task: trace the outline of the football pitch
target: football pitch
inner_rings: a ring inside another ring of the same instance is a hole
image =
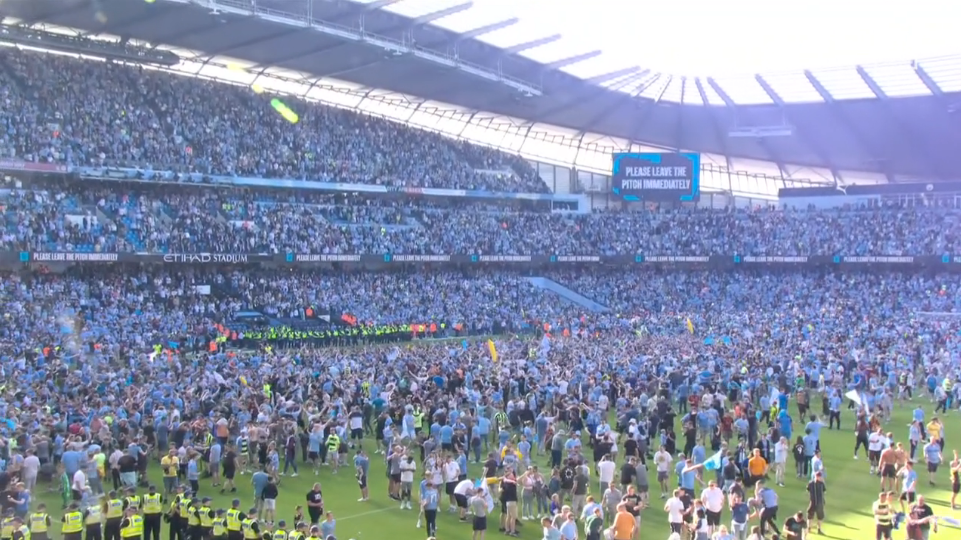
[[[337,539],[416,540],[426,538],[426,529],[416,527],[418,510],[400,510],[399,503],[388,498],[383,456],[373,454],[374,442],[368,439],[365,443],[371,462],[369,478],[370,500],[358,503],[360,495],[352,467],[342,467],[336,475],[324,467],[316,477],[307,464],[300,464],[300,476],[281,476],[276,520],[285,519],[291,531],[295,505],[305,505],[307,493],[315,482],[321,482],[326,511],[334,512]],[[842,413],[843,431],[822,429],[821,442],[827,490],[826,518],[821,537],[842,540],[857,540],[875,538],[872,506],[879,490],[879,478],[869,474],[869,465],[862,452],[859,460],[853,460],[853,413],[846,410]],[[961,416],[955,411],[941,417],[945,425],[946,448],[943,453],[945,461],[937,473],[935,486],[930,486],[924,464],[918,465],[918,493],[923,495],[938,516],[961,519],[961,511],[950,509],[950,489],[949,466],[953,448],[961,448]],[[792,460],[789,456],[785,487],[776,489],[780,497],[778,516],[779,528],[787,516],[807,508],[806,479],[796,479]],[[666,539],[670,532],[650,461],[652,494],[649,507],[643,512],[640,539]],[[212,497],[212,508],[229,508],[232,498],[240,498],[243,511],[254,505],[250,475],[237,475],[237,493],[221,495],[208,479],[201,479],[199,497]],[[439,507],[437,538],[458,540],[471,538],[471,524],[459,522],[455,515],[446,512],[445,496]],[[58,493],[49,492],[50,485],[39,484],[30,508],[35,511],[38,502],[45,502],[55,523],[51,537],[58,538],[61,501]],[[893,432],[896,440],[906,443],[913,403],[894,411],[894,417],[884,430]],[[544,537],[539,521],[524,522],[520,530],[520,538],[532,539]],[[496,530],[500,514],[498,508],[489,519],[488,537],[506,537]],[[152,463],[149,473],[150,481],[162,489],[159,466]],[[961,530],[944,527],[941,538],[961,537]],[[933,416],[933,405],[922,397],[927,420]],[[591,494],[599,496],[596,475],[592,480]],[[471,465],[470,472],[472,479],[480,473],[479,466]],[[536,463],[545,466],[548,457],[537,456]],[[895,532],[895,538],[905,538],[904,527]],[[730,512],[725,508],[724,518],[729,527]],[[163,524],[162,538],[167,538],[167,525]],[[585,537],[582,529],[578,537]]]

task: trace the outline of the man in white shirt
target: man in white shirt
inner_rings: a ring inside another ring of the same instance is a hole
[[[784,477],[787,459],[789,451],[789,445],[787,440],[785,437],[781,437],[775,445],[774,450],[774,466],[775,480],[778,486],[784,487]]]
[[[444,463],[443,468],[443,475],[445,483],[445,490],[449,497],[449,512],[455,512],[457,508],[457,503],[454,492],[455,488],[459,481],[460,471],[460,467],[456,461],[448,458]]]
[[[668,519],[672,533],[682,534],[683,516],[684,505],[680,498],[682,492],[679,489],[674,491],[672,497],[667,500],[664,507],[664,511],[668,514]]]
[[[411,494],[414,477],[414,473],[416,469],[416,462],[410,454],[400,457],[401,503],[400,509],[411,509]]]
[[[467,517],[468,503],[469,499],[474,493],[474,483],[468,478],[457,483],[454,489],[453,493],[459,512],[459,517],[462,521],[466,521]]]
[[[616,470],[616,463],[611,459],[609,455],[605,455],[597,465],[600,485],[600,492],[603,494],[608,488],[613,481]]]
[[[706,513],[706,519],[711,535],[715,532],[720,525],[721,521],[721,513],[723,509],[725,498],[724,492],[718,487],[716,481],[710,481],[707,488],[702,491],[701,497],[701,501],[704,505]]]
[[[880,460],[881,453],[885,446],[885,438],[879,427],[879,429],[871,433],[868,438],[868,442],[869,460],[871,465],[870,470],[871,475],[877,473],[877,467]]]
[[[75,501],[79,501],[82,500],[84,494],[87,489],[87,478],[82,467],[74,473],[71,484],[72,494]]]
[[[655,454],[654,458],[657,474],[657,480],[659,484],[661,492],[660,498],[664,499],[669,491],[668,482],[670,475],[670,471],[673,460],[672,456],[666,451],[664,446],[661,446]]]

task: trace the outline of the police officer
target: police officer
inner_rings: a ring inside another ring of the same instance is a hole
[[[224,509],[218,509],[212,524],[211,535],[211,540],[227,540],[227,523]]]
[[[278,523],[278,528],[272,532],[272,540],[288,540],[290,534],[286,529],[286,524],[285,520],[280,520]]]
[[[156,486],[150,485],[148,488],[148,493],[142,497],[143,508],[144,540],[160,540],[161,516],[162,518],[164,500],[162,495],[157,492]]]
[[[12,540],[14,529],[14,508],[9,508],[4,511],[2,520],[0,520],[0,540]]]
[[[49,529],[52,525],[52,521],[50,517],[46,512],[46,505],[42,503],[37,506],[37,511],[29,515],[28,520],[32,540],[48,540],[48,533]]]
[[[213,522],[215,518],[214,510],[210,506],[212,500],[208,497],[204,497],[201,502],[201,506],[197,509],[197,513],[200,523],[200,536],[201,540],[209,540],[212,535]]]
[[[139,510],[141,506],[141,497],[136,495],[135,488],[129,486],[126,490],[127,495],[124,500],[124,511],[130,508],[133,508]]]
[[[247,519],[247,516],[239,510],[240,503],[240,499],[234,499],[229,510],[226,511],[227,540],[243,540],[243,521]]]
[[[108,494],[107,498],[103,501],[105,518],[104,535],[105,540],[120,540],[120,524],[124,514],[124,509],[125,501],[121,499],[116,491],[112,490]]]
[[[122,540],[140,540],[143,532],[143,518],[137,512],[137,507],[130,506],[125,511],[125,516],[122,520],[120,526],[121,532],[120,532]]]
[[[189,524],[190,506],[192,501],[188,491],[184,490],[183,495],[180,499],[178,506],[178,520],[179,536],[180,540],[185,540],[189,538]]]
[[[243,535],[243,540],[260,540],[260,528],[256,518],[257,512],[257,508],[251,508],[249,512],[241,522]]]
[[[103,535],[102,533],[103,513],[101,505],[92,505],[83,511],[85,531],[85,540],[102,540]]]
[[[28,526],[25,525],[23,519],[18,516],[13,519],[13,529],[12,540],[31,540],[31,532]]]
[[[195,497],[190,500],[187,512],[188,539],[193,540],[200,540],[201,536],[201,524],[199,514],[200,500]]]
[[[306,523],[301,521],[295,525],[295,530],[288,534],[288,540],[306,540],[307,527]]]
[[[182,503],[184,498],[185,486],[181,484],[177,486],[176,493],[170,503],[166,518],[169,525],[168,534],[169,540],[184,540],[184,533],[181,527],[181,517],[180,513]]]
[[[66,513],[61,517],[62,527],[62,536],[63,540],[81,540],[83,527],[83,515],[79,510],[78,503],[74,502],[69,505]]]

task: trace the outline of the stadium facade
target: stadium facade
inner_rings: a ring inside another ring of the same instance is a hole
[[[516,24],[517,20],[494,21],[460,33],[444,29],[444,18],[471,11],[471,3],[454,2],[430,12],[405,17],[387,10],[404,0],[160,0],[151,3],[116,0],[68,0],[66,10],[62,1],[7,1],[5,23],[91,38],[102,38],[174,53],[179,60],[165,69],[290,94],[383,117],[519,154],[536,163],[538,172],[556,194],[587,194],[595,208],[609,205],[611,156],[615,152],[691,151],[701,153],[701,185],[705,204],[727,204],[732,194],[738,201],[772,200],[781,189],[819,186],[847,188],[854,185],[952,181],[961,177],[961,163],[952,156],[961,132],[955,113],[961,84],[961,57],[947,57],[894,64],[721,79],[674,76],[636,67],[579,79],[563,69],[596,57],[597,50],[543,64],[529,60],[520,53],[562,38],[558,36],[531,36],[531,40],[498,50],[476,38]]]

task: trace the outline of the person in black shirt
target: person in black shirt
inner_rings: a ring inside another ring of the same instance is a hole
[[[822,472],[818,471],[815,475],[815,479],[810,481],[807,486],[809,498],[809,504],[807,512],[807,518],[809,522],[816,519],[818,534],[821,534],[821,525],[824,519],[825,499],[826,486],[823,480]]]
[[[796,514],[787,518],[784,523],[783,531],[787,540],[801,540],[803,537],[804,531],[807,527],[807,523],[805,520],[802,512],[797,512]]]
[[[626,504],[626,510],[634,517],[636,522],[640,515],[641,509],[643,508],[641,495],[637,493],[633,485],[628,485],[626,494],[622,497],[622,502]]]
[[[311,524],[318,524],[323,513],[323,498],[320,483],[315,483],[310,491],[306,494],[307,508]]]
[[[915,504],[911,506],[907,520],[907,535],[910,540],[921,540],[928,537],[929,532],[937,532],[937,521],[933,511],[930,506],[926,505],[924,497],[919,495]]]
[[[622,465],[620,473],[620,485],[627,486],[633,485],[637,472],[633,459],[632,459]]]
[[[684,507],[683,514],[683,520],[689,530],[692,524],[693,526],[694,514],[694,504],[692,494],[682,488],[680,497],[679,497]]]
[[[493,453],[490,453],[488,459],[484,463],[484,468],[485,478],[493,478],[497,477],[497,473],[498,463]]]
[[[572,493],[576,472],[576,467],[573,461],[568,460],[561,470],[560,479],[561,497],[562,501],[570,500]]]
[[[238,456],[233,445],[228,443],[226,451],[223,456],[221,462],[223,474],[223,486],[219,493],[224,494],[226,490],[229,486],[231,494],[237,491],[234,482],[234,478],[236,474]]]

